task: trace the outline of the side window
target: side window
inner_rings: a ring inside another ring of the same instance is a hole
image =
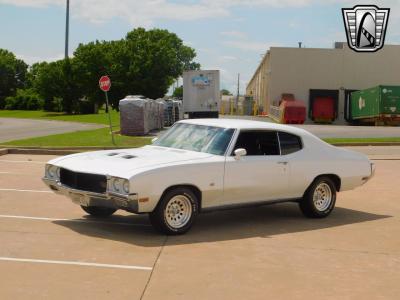
[[[298,136],[291,134],[283,132],[279,132],[279,139],[281,150],[281,154],[284,155],[290,154],[298,151],[302,149],[302,145],[301,140]]]
[[[243,131],[240,132],[237,140],[234,149],[243,148],[247,150],[247,156],[274,155],[280,155],[278,139],[276,131]]]

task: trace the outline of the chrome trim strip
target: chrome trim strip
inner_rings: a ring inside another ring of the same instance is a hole
[[[207,212],[223,210],[238,209],[238,208],[251,207],[261,206],[279,203],[292,202],[297,202],[301,199],[299,198],[290,198],[286,199],[282,199],[270,200],[251,202],[244,203],[226,204],[228,205],[210,207],[202,208],[201,212]]]

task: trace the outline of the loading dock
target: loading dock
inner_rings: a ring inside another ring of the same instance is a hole
[[[338,114],[338,108],[339,90],[314,89],[310,89],[309,96],[309,118],[316,123],[330,123],[334,122],[337,118]]]
[[[285,47],[272,47],[267,51],[248,84],[246,90],[246,94],[253,96],[257,106],[261,106],[266,114],[271,114],[270,106],[274,103],[278,103],[282,93],[289,93],[294,94],[296,98],[305,102],[307,106],[307,111],[310,111],[310,90],[331,90],[338,91],[337,99],[337,116],[333,124],[346,124],[345,115],[345,100],[348,90],[361,90],[379,85],[400,85],[400,79],[398,73],[400,66],[400,45],[386,45],[379,52],[364,54],[355,52],[347,47],[347,43],[336,42],[333,48],[307,48]],[[311,114],[305,122],[312,123]]]

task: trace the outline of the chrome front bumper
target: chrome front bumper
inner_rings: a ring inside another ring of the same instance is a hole
[[[62,184],[61,182],[53,180],[46,178],[42,178],[42,181],[53,191],[58,194],[64,195],[68,197],[76,204],[84,206],[94,206],[107,207],[117,209],[122,209],[130,212],[137,213],[139,212],[138,203],[138,195],[134,194],[124,195],[111,192],[101,193],[97,193],[93,192],[74,189]]]

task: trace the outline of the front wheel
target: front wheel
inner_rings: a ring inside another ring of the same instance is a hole
[[[160,232],[169,235],[176,235],[185,233],[191,228],[198,214],[198,200],[195,194],[189,188],[175,188],[175,189],[168,191],[161,199],[154,211],[149,214],[150,220],[154,228]]]
[[[303,199],[300,201],[299,205],[302,212],[306,217],[313,218],[323,218],[327,216],[331,213],[334,208],[336,200],[336,190],[335,185],[332,180],[328,177],[323,176],[318,178],[313,182],[304,195]]]
[[[106,207],[90,206],[81,206],[82,209],[87,213],[95,217],[106,217],[110,216],[117,211],[116,210],[116,209]]]

